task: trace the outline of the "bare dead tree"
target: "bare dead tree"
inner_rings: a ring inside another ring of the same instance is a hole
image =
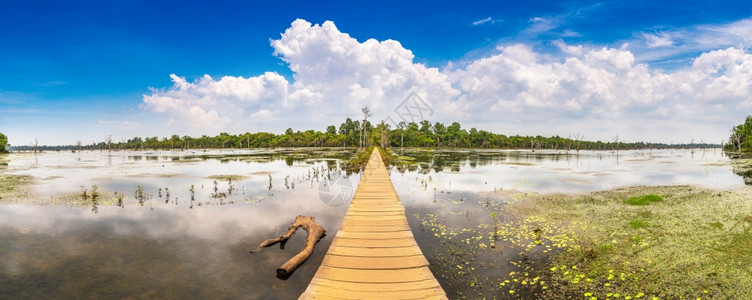
[[[34,140],[32,144],[31,144],[33,148],[33,153],[37,153],[38,151],[38,144],[39,146],[38,139],[36,138],[34,138]]]
[[[404,131],[406,127],[406,123],[404,121],[400,121],[397,126],[400,130],[400,135],[401,141],[400,148],[403,148],[404,142]]]
[[[619,146],[620,140],[618,135],[614,136],[613,140],[616,146],[616,150],[618,153],[619,149]]]
[[[387,149],[386,148],[388,144],[388,139],[389,125],[387,124],[382,120],[380,124],[379,123],[380,135],[380,144],[382,148],[383,149]]]
[[[366,146],[366,123],[368,118],[372,116],[372,114],[371,110],[368,106],[364,106],[361,110],[363,114],[362,131],[362,137],[361,148]]]
[[[580,144],[583,139],[584,139],[584,135],[580,133],[577,133],[573,135],[573,136],[576,142],[576,151],[578,151],[579,153],[580,148]]]
[[[75,143],[76,149],[79,151],[81,151],[82,147],[82,143],[81,140],[76,140]]]
[[[107,145],[108,152],[109,151],[111,151],[111,145],[112,139],[112,135],[106,135],[105,138],[105,142]]]
[[[741,148],[741,134],[739,134],[736,130],[732,128],[731,131],[731,135],[732,143],[736,145],[738,150],[738,154],[741,154],[742,149]]]

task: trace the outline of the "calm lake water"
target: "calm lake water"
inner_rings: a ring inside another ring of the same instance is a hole
[[[294,299],[301,294],[314,274],[340,225],[360,175],[344,172],[338,165],[355,152],[351,149],[277,149],[279,150],[142,152],[53,152],[38,154],[13,154],[5,173],[30,175],[36,178],[34,204],[0,204],[0,296],[11,298],[127,298]],[[718,150],[689,150],[597,152],[515,151],[442,151],[406,150],[404,154],[415,160],[409,167],[391,169],[392,181],[407,209],[408,220],[423,251],[432,263],[437,259],[434,245],[420,233],[413,213],[445,214],[459,222],[470,222],[469,216],[450,216],[443,202],[477,203],[478,192],[513,189],[534,192],[584,192],[636,185],[691,184],[717,188],[726,188],[744,185],[742,177],[734,174],[727,158]],[[305,239],[305,232],[298,232],[283,248],[273,246],[254,254],[247,253],[265,239],[282,234],[297,215],[312,215],[329,233],[317,245],[313,256],[287,280],[275,279],[275,269],[299,251]],[[116,192],[124,194],[122,205],[95,203],[74,207],[59,203],[66,197],[76,197],[85,190],[90,194],[94,184],[100,193]],[[438,278],[445,288],[452,285],[449,279]],[[231,181],[218,175],[237,175]],[[136,197],[140,185],[144,196]]]

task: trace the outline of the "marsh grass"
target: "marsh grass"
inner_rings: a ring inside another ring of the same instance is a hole
[[[0,170],[0,203],[12,202],[18,199],[24,199],[29,197],[30,193],[29,186],[33,183],[34,179],[32,176],[24,175],[16,175],[4,174]]]
[[[240,181],[248,178],[248,176],[233,174],[229,175],[212,175],[207,177],[207,179],[217,180],[222,181]]]
[[[0,154],[0,203],[5,203],[14,202],[20,199],[27,199],[31,194],[30,186],[33,184],[34,180],[33,176],[23,175],[18,175],[6,174],[5,171],[11,158],[15,154]]]
[[[717,191],[689,186],[668,186],[664,187],[632,187],[580,195],[545,195],[531,197],[526,201],[511,204],[504,210],[529,217],[540,218],[559,234],[572,236],[571,243],[553,257],[548,270],[529,271],[529,277],[548,277],[552,286],[542,293],[542,297],[583,297],[612,298],[616,296],[627,299],[650,296],[669,299],[690,298],[730,298],[749,299],[752,295],[752,200],[750,190]],[[634,205],[621,199],[631,199],[651,205]],[[661,202],[649,195],[664,195]]]
[[[651,226],[650,223],[647,222],[639,219],[633,219],[629,221],[628,226],[629,227],[633,229],[636,229],[649,227]]]
[[[648,195],[635,196],[627,198],[625,201],[626,204],[635,205],[647,205],[651,203],[663,201],[663,197],[653,194],[646,194]]]

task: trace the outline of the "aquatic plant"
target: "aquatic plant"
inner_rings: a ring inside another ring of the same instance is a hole
[[[626,204],[635,205],[647,205],[654,202],[659,202],[663,201],[663,197],[653,194],[645,194],[647,195],[636,196],[630,197],[624,201]]]
[[[628,226],[633,229],[635,229],[648,227],[651,225],[647,222],[639,219],[633,219],[629,221]]]
[[[141,206],[143,206],[145,202],[145,194],[143,188],[143,186],[139,185],[138,185],[135,193],[135,197],[138,201]]]
[[[122,193],[117,193],[116,191],[115,195],[117,199],[117,206],[124,208],[124,196],[126,196]]]

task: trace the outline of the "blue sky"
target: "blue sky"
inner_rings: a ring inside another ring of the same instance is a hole
[[[201,2],[125,1],[10,1],[0,2],[0,131],[8,134],[11,144],[28,144],[36,138],[43,144],[73,144],[77,139],[89,144],[111,134],[118,140],[135,136],[164,136],[174,133],[195,135],[255,131],[283,132],[285,128],[321,130],[348,117],[358,117],[358,106],[375,106],[378,119],[388,118],[403,96],[414,90],[436,107],[432,121],[455,122],[508,134],[566,135],[583,132],[586,138],[606,140],[617,134],[628,140],[687,142],[691,139],[721,142],[730,126],[749,114],[748,50],[752,42],[752,3],[745,1],[694,1],[678,5],[672,1],[530,1],[426,2],[392,1],[366,2],[339,1],[322,4],[308,1],[268,2],[226,1]],[[336,64],[341,57],[387,57],[377,62],[344,67]],[[586,79],[600,71],[615,75],[606,83]],[[197,86],[181,90],[171,74]],[[229,85],[223,83],[223,76],[239,79],[249,80]],[[300,18],[299,31],[282,36]],[[343,53],[331,49],[341,42],[347,44]],[[222,93],[207,93],[202,88],[222,88]],[[373,48],[365,43],[369,38],[381,43]],[[405,58],[409,61],[395,64],[389,57]],[[645,127],[646,121],[654,122],[659,131]],[[299,51],[285,51],[291,45],[302,45]],[[712,95],[719,85],[729,90]],[[626,68],[613,67],[626,58]],[[687,89],[684,94],[666,95],[680,89]],[[647,101],[633,96],[645,92]],[[399,47],[382,42],[389,40],[398,42]],[[323,28],[324,21],[331,21],[333,27]],[[257,87],[244,86],[257,79]],[[212,80],[197,81],[206,74]],[[269,72],[283,77],[263,76]]]

